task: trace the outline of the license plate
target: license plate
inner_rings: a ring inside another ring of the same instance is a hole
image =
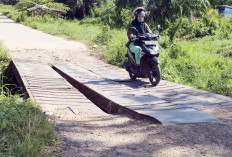
[[[159,43],[156,41],[144,41],[145,43],[145,45],[155,45]]]

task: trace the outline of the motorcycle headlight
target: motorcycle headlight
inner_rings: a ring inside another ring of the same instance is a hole
[[[150,53],[153,55],[155,55],[159,54],[159,49],[158,45],[156,45],[151,49]]]
[[[150,52],[152,55],[155,55],[159,53],[157,50],[152,49]]]

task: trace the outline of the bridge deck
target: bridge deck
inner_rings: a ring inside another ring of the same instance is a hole
[[[74,107],[78,105],[83,107],[87,110],[93,112],[103,112],[97,107],[82,94],[76,89],[72,86],[63,78],[49,66],[45,63],[40,62],[33,60],[26,60],[14,59],[13,62],[17,72],[16,72],[23,85],[31,99],[32,99],[42,107],[45,112],[51,112],[48,107],[50,105],[56,105],[66,107]]]
[[[92,65],[84,66],[67,65],[57,64],[52,65],[56,70],[60,71],[75,80],[115,103],[138,113],[153,117],[159,120],[162,124],[173,123],[179,124],[182,123],[187,123],[208,122],[212,121],[217,120],[217,118],[207,113],[202,111],[202,109],[213,108],[219,109],[221,108],[232,107],[232,99],[228,97],[223,96],[177,84],[166,81],[162,81],[157,87],[151,87],[147,81],[140,80],[136,81],[132,81],[128,80],[128,77],[112,71],[110,71],[101,66],[90,66]]]
[[[158,121],[164,124],[175,123],[173,124],[206,122],[217,120],[214,116],[202,111],[204,109],[210,108],[219,109],[228,107],[232,107],[232,99],[228,97],[223,96],[181,85],[176,84],[166,81],[161,81],[157,87],[153,87],[146,81],[142,80],[132,81],[128,79],[128,76],[112,71],[108,70],[102,66],[82,66],[55,64],[53,65],[53,69],[45,63],[39,62],[40,61],[15,59],[13,62],[28,94],[34,101],[41,105],[45,111],[48,105],[70,106],[82,106],[92,112],[103,112],[89,100],[80,92],[68,82],[69,80],[64,76],[56,73],[60,71],[83,86],[79,88],[85,87],[89,89],[87,97],[95,99],[100,106],[100,108],[106,111],[112,110],[116,107],[117,113],[129,113],[136,116],[137,115],[145,116]]]

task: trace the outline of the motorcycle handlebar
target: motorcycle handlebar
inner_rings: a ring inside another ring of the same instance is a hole
[[[137,40],[146,39],[146,37],[144,36],[138,36],[133,40]],[[158,39],[162,37],[159,35],[156,35],[153,37]]]

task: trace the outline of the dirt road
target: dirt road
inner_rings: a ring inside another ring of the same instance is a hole
[[[61,107],[62,106],[48,106],[52,112],[49,114],[55,117],[57,131],[64,144],[62,148],[64,156],[70,157],[79,156],[136,156],[140,157],[151,156],[204,156],[213,157],[215,156],[232,157],[232,108],[220,110],[209,109],[205,111],[219,118],[219,120],[209,123],[186,124],[178,125],[156,125],[143,121],[134,120],[127,117],[109,115],[103,112],[87,112],[80,107],[76,109],[79,111],[77,115],[75,115]],[[91,52],[87,46],[81,43],[70,41],[57,37],[52,36],[30,28],[23,26],[8,19],[0,13],[0,40],[3,40],[13,58],[36,60],[42,61],[46,63],[50,62],[75,63],[85,63],[90,62],[96,64],[104,64],[106,68],[113,69],[121,73],[126,73],[122,69],[106,64],[92,56]]]

